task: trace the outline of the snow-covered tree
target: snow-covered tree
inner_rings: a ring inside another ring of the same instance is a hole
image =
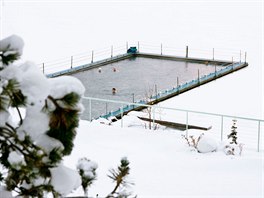
[[[21,57],[24,43],[20,37],[14,35],[0,41],[0,162],[2,166],[1,177],[4,184],[7,190],[15,192],[19,195],[37,197],[42,197],[51,192],[55,197],[69,193],[81,184],[80,178],[77,172],[64,167],[61,163],[63,156],[70,154],[73,148],[73,141],[75,137],[80,114],[83,108],[81,102],[81,98],[84,92],[84,88],[80,81],[73,77],[65,76],[52,79],[47,79],[35,64],[28,62],[19,65],[14,63]]]
[[[82,181],[82,187],[84,191],[84,194],[87,198],[88,196],[88,187],[95,181],[97,176],[96,171],[96,170],[98,167],[97,163],[94,162],[86,158],[80,158],[77,164],[77,169],[81,177]]]
[[[231,139],[230,144],[238,144],[237,141],[237,128],[236,124],[237,120],[233,120],[233,124],[231,128],[231,133],[227,136],[229,140],[230,139]]]

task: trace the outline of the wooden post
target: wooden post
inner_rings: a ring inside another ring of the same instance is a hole
[[[92,54],[91,63],[93,63],[94,51],[92,51]]]
[[[186,58],[188,58],[188,46],[186,46]]]
[[[162,51],[162,42],[161,45],[161,56],[163,54]]]
[[[43,73],[44,75],[44,68],[45,70],[44,64],[43,62],[42,67]]]
[[[111,46],[111,59],[113,56],[113,46]]]
[[[214,47],[213,49],[213,61],[214,59]]]
[[[73,56],[71,56],[71,69],[73,66]]]

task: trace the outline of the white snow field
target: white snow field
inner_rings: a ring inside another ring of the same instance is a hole
[[[263,197],[263,152],[261,153],[244,149],[241,156],[226,156],[219,143],[217,152],[203,153],[198,153],[189,147],[186,142],[181,136],[184,132],[173,130],[165,130],[161,129],[156,131],[147,130],[139,127],[125,128],[105,125],[94,122],[81,121],[78,131],[74,149],[71,155],[64,160],[64,164],[69,167],[75,169],[79,158],[85,157],[98,163],[98,178],[88,191],[89,196],[94,197],[98,194],[100,198],[106,196],[115,186],[107,176],[109,169],[117,167],[121,158],[126,156],[131,164],[131,173],[128,179],[134,183],[129,189],[134,194],[141,198],[185,198],[189,197],[198,198],[259,198]],[[80,188],[70,195],[79,195],[83,195],[82,188]],[[198,135],[202,132],[193,130],[189,132]]]
[[[182,49],[189,45],[190,56],[198,56],[203,55],[203,51],[193,54],[193,49],[208,50],[215,48],[215,58],[223,54],[231,60],[232,56],[229,52],[247,51],[247,60],[249,64],[247,68],[176,97],[165,102],[161,105],[177,108],[249,117],[263,119],[263,84],[263,3],[259,1],[205,1],[172,2],[132,1],[117,2],[93,1],[89,2],[79,1],[2,1],[0,2],[1,10],[1,36],[6,37],[13,34],[21,35],[25,42],[24,59],[41,63],[67,57],[70,63],[70,57],[77,53],[98,49],[106,46],[117,45],[121,43],[143,41],[158,45],[162,42],[164,46],[171,46]],[[75,169],[79,158],[86,157],[98,164],[98,179],[89,190],[89,196],[105,197],[115,186],[107,176],[109,169],[117,167],[121,158],[126,156],[131,163],[131,171],[130,180],[135,183],[130,190],[140,198],[264,198],[264,159],[263,152],[259,153],[245,147],[241,156],[226,156],[223,151],[202,154],[190,150],[181,136],[182,131],[168,130],[148,131],[140,127],[124,128],[81,121],[78,131],[74,149],[71,155],[64,160],[65,165]],[[83,195],[80,187],[73,195]],[[175,50],[175,55],[181,55]]]

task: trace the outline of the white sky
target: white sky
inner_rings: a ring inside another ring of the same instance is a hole
[[[231,98],[237,97],[237,100],[242,100],[240,107],[249,106],[247,111],[252,111],[253,117],[263,118],[263,66],[263,1],[201,1],[197,2],[191,1],[124,1],[23,1],[1,0],[1,28],[2,38],[16,33],[25,40],[24,59],[40,63],[69,56],[79,53],[108,46],[133,42],[141,41],[184,48],[187,44],[190,48],[207,49],[221,49],[244,50],[248,52],[248,61],[251,67],[240,74],[237,80],[241,82],[239,87],[235,87],[236,97],[229,92]]]

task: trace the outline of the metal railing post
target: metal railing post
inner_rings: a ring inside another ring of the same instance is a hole
[[[188,51],[188,46],[186,46],[186,58],[188,58],[188,54],[189,50]]]
[[[92,105],[91,104],[91,99],[89,99],[89,119],[91,123],[92,119],[92,114],[91,111],[92,113],[91,109]]]
[[[161,56],[163,54],[162,51],[162,42],[161,45]]]
[[[200,80],[199,68],[198,71],[198,84]]]
[[[106,101],[106,116],[108,113],[108,103]]]
[[[259,153],[260,149],[260,121],[258,121],[258,143],[257,150]]]
[[[71,69],[73,66],[73,56],[71,56]]]
[[[240,64],[241,62],[241,49],[240,51]]]
[[[111,59],[113,56],[113,46],[111,46]]]
[[[186,111],[186,136],[188,139],[188,111]]]
[[[94,51],[92,51],[92,54],[91,63],[93,63],[94,53]]]
[[[138,40],[138,53],[140,51],[140,47],[139,42]]]
[[[44,73],[45,67],[43,62],[42,68],[43,72],[44,75]]]
[[[223,114],[221,117],[221,141],[223,141]]]
[[[120,109],[121,115],[121,128],[123,128],[123,107],[122,105]]]
[[[153,123],[152,130],[155,130],[155,107],[153,107],[155,106],[151,107],[152,113]]]

